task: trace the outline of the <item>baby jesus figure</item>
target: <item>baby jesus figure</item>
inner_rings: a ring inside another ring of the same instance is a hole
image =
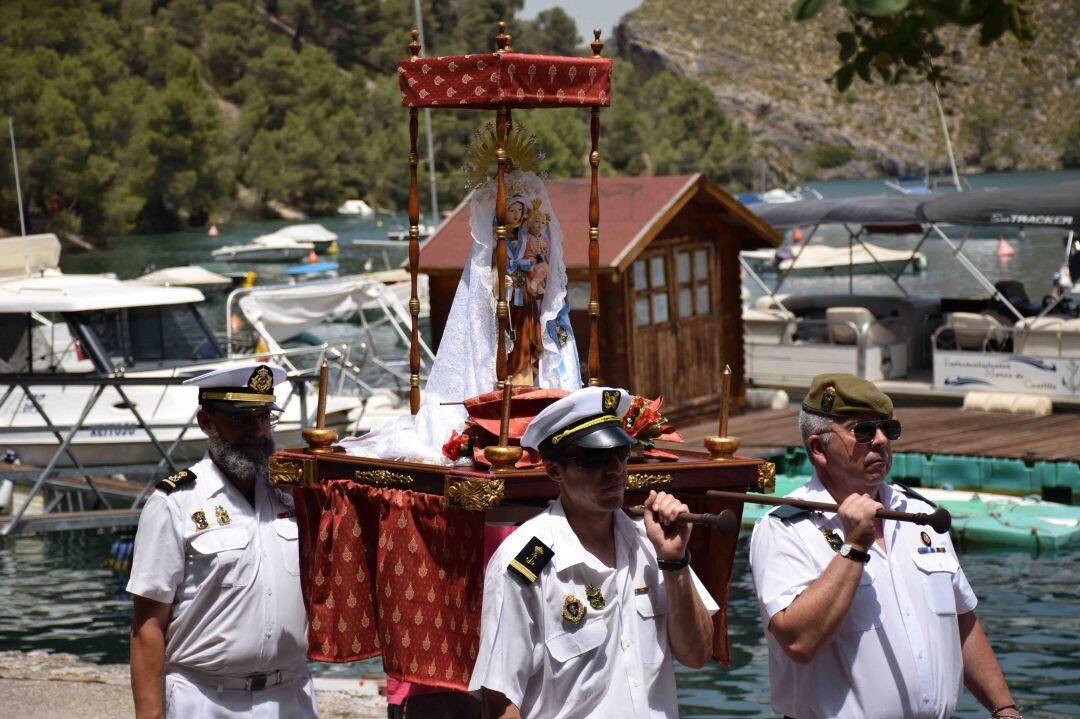
[[[530,260],[532,265],[526,281],[528,293],[538,300],[545,294],[548,266],[549,244],[547,237],[547,228],[550,222],[550,217],[540,209],[541,202],[538,198],[533,200],[533,207],[526,224],[524,259]]]

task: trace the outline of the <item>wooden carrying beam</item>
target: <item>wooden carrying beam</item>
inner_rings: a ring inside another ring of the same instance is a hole
[[[419,243],[419,206],[417,172],[419,159],[417,149],[418,123],[418,110],[413,106],[410,110],[410,151],[409,156],[410,178],[408,206],[409,224],[409,266],[411,289],[409,307],[411,318],[411,336],[409,357],[410,369],[410,410],[414,416],[420,408],[420,373],[419,324],[420,303],[418,295]],[[420,50],[418,30],[413,30],[409,50],[413,58],[418,57]]]

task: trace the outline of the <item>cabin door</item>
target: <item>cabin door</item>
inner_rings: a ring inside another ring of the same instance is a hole
[[[684,239],[652,248],[634,262],[631,281],[634,325],[634,392],[652,397],[662,394],[670,404],[668,410],[683,410],[716,401],[722,368],[721,351],[721,327],[714,312],[715,299],[718,295],[714,273],[713,246],[708,242]]]

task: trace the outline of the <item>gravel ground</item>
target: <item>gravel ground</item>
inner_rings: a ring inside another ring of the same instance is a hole
[[[0,706],[6,716],[16,716],[20,719],[68,719],[73,716],[82,719],[128,719],[134,715],[127,665],[88,665],[73,654],[34,652],[0,652]],[[386,715],[386,700],[377,694],[329,690],[319,685],[324,683],[316,679],[316,692],[321,719],[384,719]],[[334,682],[335,689],[341,686],[341,682]]]

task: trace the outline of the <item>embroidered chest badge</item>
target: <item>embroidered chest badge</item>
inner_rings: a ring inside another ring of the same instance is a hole
[[[191,519],[193,520],[197,531],[203,531],[209,527],[204,511],[198,510],[191,515]]]
[[[586,589],[586,594],[589,605],[594,609],[598,610],[603,609],[606,604],[606,601],[600,589],[588,583]]]
[[[564,619],[574,624],[581,622],[587,614],[587,610],[580,600],[571,594],[566,596],[562,610],[562,615]]]
[[[220,526],[224,526],[230,524],[231,520],[227,511],[222,505],[217,505],[215,508],[215,517],[217,522]]]
[[[921,540],[925,546],[930,547],[932,543],[931,539],[927,532],[923,531],[920,534]]]
[[[834,531],[824,530],[823,528],[822,533],[826,541],[832,550],[835,552],[839,551],[844,542]]]

